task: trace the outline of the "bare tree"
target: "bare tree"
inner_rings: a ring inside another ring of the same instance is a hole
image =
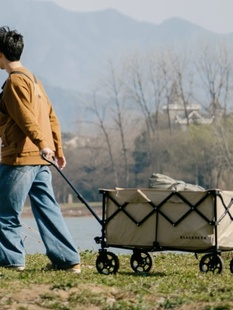
[[[208,102],[207,106],[205,101],[202,105],[209,113],[215,117],[223,114],[225,115],[227,111],[228,104],[232,94],[233,86],[232,82],[233,72],[233,61],[229,47],[224,44],[216,46],[213,50],[213,46],[207,43],[200,45],[199,56],[196,61],[197,77],[197,81],[200,80],[199,85],[201,82],[201,87],[205,100],[207,94]]]
[[[103,134],[107,147],[109,157],[113,174],[116,186],[117,185],[119,184],[119,180],[114,158],[113,153],[111,139],[107,126],[105,123],[105,118],[107,111],[107,107],[97,103],[97,101],[96,92],[93,92],[92,101],[92,106],[89,106],[89,110],[92,111],[96,118],[96,119],[95,123],[93,120],[92,124],[94,124],[99,127],[101,131]]]
[[[165,85],[162,78],[164,70],[163,54],[154,51],[148,59],[149,63],[149,81],[151,82],[153,94],[155,118],[155,125],[154,123],[155,128],[154,128],[156,137],[159,141],[160,137],[160,129],[159,116],[161,112],[161,106],[163,102],[164,98],[165,88],[166,90]]]
[[[173,51],[170,55],[171,60],[170,60],[173,67],[174,77],[174,82],[177,87],[177,95],[180,103],[183,105],[185,118],[187,122],[187,126],[189,126],[190,121],[189,120],[189,105],[191,104],[190,99],[192,96],[193,74],[190,69],[190,64],[189,62],[185,51],[182,52],[184,53],[178,55],[176,51]]]
[[[148,67],[145,63],[143,57],[141,60],[140,56],[136,54],[127,59],[126,65],[128,74],[127,85],[127,90],[126,88],[127,95],[130,99],[132,101],[136,103],[140,109],[142,113],[145,125],[147,136],[147,146],[149,161],[151,164],[152,160],[152,149],[151,142],[153,139],[155,129],[154,122],[154,116],[155,112],[152,107],[151,104],[153,100],[151,100],[152,96],[152,89],[151,84],[148,77]]]
[[[113,111],[113,120],[115,123],[119,132],[121,144],[121,149],[123,160],[123,175],[122,182],[124,179],[125,186],[128,186],[129,182],[128,156],[128,149],[126,144],[125,129],[125,119],[126,117],[124,101],[124,81],[122,77],[121,73],[118,66],[118,71],[111,60],[109,59],[108,64],[109,73],[106,80],[105,85],[106,86],[105,90],[110,102],[114,106]]]
[[[115,181],[115,186],[128,186],[130,180],[131,148],[138,130],[134,133],[135,125],[134,114],[131,109],[127,109],[127,99],[125,96],[125,80],[124,67],[122,63],[118,64],[109,59],[97,81],[97,87],[98,91],[93,92],[91,103],[88,109],[92,112],[96,120],[91,122],[100,128],[100,129],[107,147],[108,152]]]
[[[166,108],[166,112],[168,121],[168,124],[170,135],[172,135],[172,122],[169,108],[171,103],[173,103],[171,99],[172,99],[173,93],[174,81],[172,69],[169,60],[167,53],[163,53],[163,58],[162,56],[160,60],[161,76],[161,80],[163,81],[164,85],[164,103]]]
[[[200,48],[198,57],[196,61],[197,77],[197,81],[200,80],[202,89],[203,97],[199,100],[202,101],[202,105],[210,115],[214,117],[213,127],[215,136],[217,139],[216,152],[218,155],[218,159],[212,169],[218,172],[216,174],[217,181],[214,183],[218,184],[220,180],[220,176],[227,170],[232,170],[233,166],[231,144],[228,137],[229,105],[232,96],[233,84],[233,61],[232,52],[229,47],[224,43],[218,45],[214,47],[208,43],[204,43]],[[207,99],[208,104],[203,100]]]

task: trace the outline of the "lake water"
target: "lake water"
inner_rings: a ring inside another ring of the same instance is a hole
[[[76,245],[80,251],[90,250],[97,251],[101,248],[99,244],[96,244],[94,238],[97,236],[101,236],[101,231],[102,225],[93,217],[64,217],[65,220]],[[44,254],[45,252],[45,248],[40,238],[36,224],[34,218],[22,218],[23,232],[23,237],[26,253],[31,254],[39,253]],[[132,251],[122,249],[110,248],[108,250],[115,253],[131,253]]]

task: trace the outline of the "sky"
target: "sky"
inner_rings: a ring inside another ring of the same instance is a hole
[[[137,20],[151,22],[155,24],[159,24],[165,20],[174,17],[179,17],[203,27],[208,30],[218,33],[225,33],[225,34],[233,32],[233,0],[30,0],[33,1],[51,1],[66,9],[76,11],[92,11],[103,10],[109,8],[113,8],[124,14],[129,16]]]

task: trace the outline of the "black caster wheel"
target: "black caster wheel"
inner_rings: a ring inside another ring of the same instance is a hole
[[[224,268],[224,264],[223,260],[221,256],[217,254],[209,254],[211,253],[204,255],[200,261],[199,268],[200,266],[200,271],[206,273],[210,271],[214,273],[218,273],[218,274],[222,273],[222,272]]]
[[[153,259],[152,255],[147,252],[143,251],[135,251],[132,255],[130,260],[131,268],[137,273],[149,273],[153,265]]]
[[[96,267],[99,273],[102,274],[107,275],[112,274],[116,274],[119,268],[119,260],[117,256],[114,253],[110,252],[100,252],[96,260]]]
[[[231,259],[230,264],[230,270],[232,274],[233,272],[233,259]]]

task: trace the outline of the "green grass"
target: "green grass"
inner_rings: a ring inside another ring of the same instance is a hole
[[[230,252],[221,253],[226,267],[221,274],[203,273],[199,271],[199,260],[205,254],[200,254],[197,261],[194,254],[154,253],[154,265],[151,272],[147,274],[138,274],[133,271],[130,265],[130,255],[118,255],[120,267],[115,275],[103,275],[98,272],[95,266],[98,253],[87,251],[81,252],[82,266],[82,272],[79,276],[61,271],[42,271],[43,267],[48,263],[47,257],[41,254],[27,255],[27,267],[25,271],[21,272],[0,268],[0,309],[15,309],[19,310],[32,309],[53,309],[64,310],[85,309],[122,310],[173,309],[224,310],[233,309],[233,301],[232,297],[233,287],[233,275],[230,271],[229,264],[232,257]]]

